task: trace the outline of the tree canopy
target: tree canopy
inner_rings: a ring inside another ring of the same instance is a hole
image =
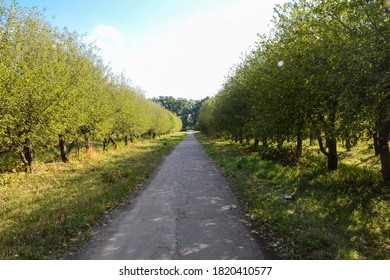
[[[244,57],[240,64],[234,68],[217,96],[205,103],[200,112],[199,125],[203,131],[217,135],[226,135],[236,140],[255,139],[255,144],[263,140],[263,144],[274,143],[282,145],[285,140],[296,140],[296,151],[299,157],[302,150],[302,141],[308,138],[317,140],[321,151],[327,157],[329,170],[335,170],[338,166],[338,157],[337,144],[340,143],[349,148],[353,147],[359,139],[373,138],[376,150],[381,159],[383,179],[390,181],[389,135],[390,131],[389,56],[389,10],[378,0],[296,0],[276,8],[273,21],[275,27],[269,36],[260,36],[255,48]]]
[[[157,98],[153,98],[152,100],[157,103],[161,104],[164,108],[172,112],[182,120],[183,126],[183,130],[193,129],[197,126],[199,113],[200,109],[202,105],[208,98],[200,100],[191,100],[193,99],[188,100],[184,98],[175,98],[171,96],[160,96]]]
[[[67,161],[66,143],[82,142],[88,149],[90,140],[114,141],[112,136],[123,137],[138,137],[142,135],[158,135],[180,130],[182,125],[180,119],[156,103],[149,100],[141,93],[137,92],[123,75],[114,74],[102,61],[93,45],[86,44],[83,37],[66,29],[61,30],[52,26],[39,8],[24,8],[14,2],[9,5],[1,5],[0,10],[0,153],[16,152],[29,170],[33,168],[33,151],[44,150],[60,146],[62,160]]]

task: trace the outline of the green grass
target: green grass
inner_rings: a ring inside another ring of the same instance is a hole
[[[103,222],[105,213],[125,200],[155,169],[159,164],[163,156],[169,153],[181,140],[184,134],[178,133],[158,139],[131,144],[127,147],[120,145],[117,150],[113,150],[103,153],[93,151],[87,155],[83,154],[80,160],[74,160],[69,163],[36,163],[36,170],[33,174],[15,173],[6,173],[0,174],[0,259],[54,259],[70,247],[78,244],[84,239],[88,237],[88,229],[93,225]]]
[[[197,136],[209,154],[232,181],[244,207],[252,219],[260,234],[268,239],[268,247],[277,253],[280,258],[285,259],[390,259],[390,186],[385,186],[381,178],[380,172],[375,168],[362,167],[355,163],[351,163],[346,160],[340,166],[339,170],[330,173],[326,171],[326,162],[322,157],[309,154],[297,166],[282,166],[270,161],[264,161],[255,153],[246,148],[219,140],[210,140],[197,133]],[[294,200],[287,200],[282,197],[286,194],[294,194]],[[361,157],[360,154],[344,156],[350,160]]]

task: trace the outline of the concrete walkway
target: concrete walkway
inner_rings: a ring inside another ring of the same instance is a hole
[[[170,155],[166,157],[154,176],[131,204],[118,211],[105,227],[95,234],[73,257],[79,259],[134,259],[138,260],[147,259],[220,259],[263,259],[268,256],[258,241],[258,237],[252,234],[244,214],[239,208],[237,200],[228,183],[220,173],[206,153],[201,145],[192,134],[188,134]]]

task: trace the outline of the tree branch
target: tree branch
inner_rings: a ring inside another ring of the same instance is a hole
[[[383,35],[382,33],[375,22],[372,19],[372,18],[364,6],[364,2],[363,4],[361,0],[358,0],[359,4],[362,8],[363,9],[365,14],[372,24],[377,32],[382,36],[384,37],[384,33]]]
[[[329,154],[326,150],[326,149],[323,144],[322,137],[320,136],[318,136],[318,141],[320,149],[323,154],[328,157],[329,155]]]

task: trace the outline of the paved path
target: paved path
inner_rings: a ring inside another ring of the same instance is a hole
[[[239,209],[237,200],[228,183],[220,173],[193,134],[188,134],[170,155],[166,157],[154,176],[147,185],[129,206],[119,211],[109,222],[108,226],[96,234],[91,240],[86,243],[74,257],[80,259],[198,259],[265,259],[267,255],[262,248],[257,237],[250,232],[244,213]]]

